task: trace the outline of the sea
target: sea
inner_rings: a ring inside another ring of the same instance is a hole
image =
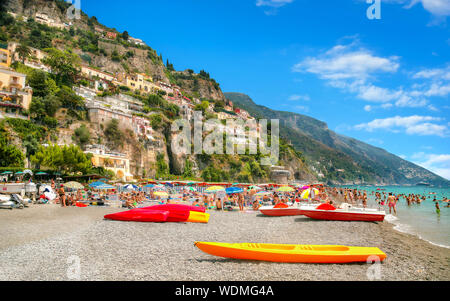
[[[450,187],[446,188],[436,188],[424,186],[376,186],[355,185],[351,186],[340,186],[348,188],[355,188],[362,191],[367,191],[369,207],[377,207],[375,200],[375,196],[371,194],[379,189],[384,189],[377,192],[391,192],[396,195],[401,194],[417,194],[426,196],[428,198],[420,204],[413,204],[409,207],[406,201],[402,196],[397,204],[397,216],[391,215],[387,215],[385,221],[389,222],[395,225],[394,229],[398,231],[415,235],[424,240],[436,245],[450,249],[450,208],[445,208],[448,203],[439,202],[440,208],[440,214],[438,214],[433,199],[441,200],[445,197],[450,199]],[[385,208],[387,214],[390,212],[387,206]]]

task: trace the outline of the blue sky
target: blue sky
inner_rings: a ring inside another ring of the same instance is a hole
[[[241,92],[249,95],[257,103],[275,109],[302,113],[326,122],[332,130],[382,148],[450,179],[450,0],[381,0],[381,19],[368,19],[367,11],[371,5],[364,0],[182,0],[149,1],[82,0],[80,8],[90,16],[96,15],[100,22],[121,32],[127,30],[131,36],[141,39],[172,62],[177,70],[191,69],[208,71],[220,84],[223,92]]]

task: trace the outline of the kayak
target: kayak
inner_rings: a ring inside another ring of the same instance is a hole
[[[294,216],[301,215],[301,212],[299,208],[292,207],[284,208],[276,208],[273,206],[264,206],[259,209],[262,214],[268,216]]]
[[[192,211],[201,212],[205,213],[206,209],[205,207],[200,207],[188,205],[180,204],[163,204],[161,205],[156,205],[148,207],[140,208],[142,209],[161,210],[171,211],[172,210],[179,211],[183,210],[184,211]]]
[[[146,222],[166,222],[169,216],[169,211],[153,210],[130,210],[128,211],[122,212],[106,215],[103,217],[106,219],[118,221]]]
[[[299,207],[288,206],[284,207],[277,208],[277,206],[261,206],[259,210],[263,215],[270,216],[297,216],[302,215],[302,212]],[[306,207],[314,208],[316,207],[311,207],[311,205],[306,205]]]
[[[208,223],[210,216],[210,214],[206,213],[198,212],[194,211],[190,211],[189,217],[188,218],[186,222],[197,223]]]
[[[178,210],[170,209],[172,210],[165,209],[167,210],[160,209],[156,206],[160,206],[159,205],[145,208],[138,208],[127,211],[132,213],[136,212],[155,211],[159,211],[168,212],[168,216],[165,221],[166,222],[185,222],[189,219],[190,213],[190,211],[185,209]],[[152,207],[157,207],[155,208]]]
[[[307,207],[300,207],[301,214],[310,218],[318,220],[341,221],[356,221],[377,222],[383,222],[386,214],[385,211],[375,210],[377,209],[360,208],[356,208],[336,209],[332,210]]]
[[[356,247],[325,245],[288,245],[245,243],[234,244],[224,243],[202,242],[195,242],[195,246],[205,253],[216,256],[242,260],[251,260],[288,263],[343,263],[384,261],[387,255],[378,248],[366,247]]]

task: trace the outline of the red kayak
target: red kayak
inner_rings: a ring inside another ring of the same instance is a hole
[[[301,215],[301,212],[299,208],[290,207],[286,208],[276,208],[273,206],[264,206],[266,207],[262,207],[259,209],[261,213],[267,216],[294,216]]]
[[[306,207],[300,207],[301,215],[302,215],[318,220],[341,221],[357,221],[376,222],[380,222],[384,221],[386,213],[375,209],[355,208],[345,209],[325,209]]]
[[[205,213],[206,209],[205,207],[200,207],[187,205],[181,204],[165,204],[161,205],[156,205],[148,207],[142,208],[143,209],[159,210],[172,211],[170,210],[180,211],[184,210],[189,211],[193,211]]]
[[[167,222],[169,215],[169,211],[153,210],[128,210],[130,211],[121,212],[113,214],[105,215],[103,218],[118,221],[122,221],[143,222]]]

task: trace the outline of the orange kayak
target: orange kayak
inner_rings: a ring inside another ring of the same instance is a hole
[[[216,256],[244,260],[251,260],[290,263],[343,263],[384,261],[387,255],[377,248],[365,247],[354,247],[326,245],[286,245],[247,243],[235,244],[223,243],[201,242],[196,242],[194,245],[204,252]]]

